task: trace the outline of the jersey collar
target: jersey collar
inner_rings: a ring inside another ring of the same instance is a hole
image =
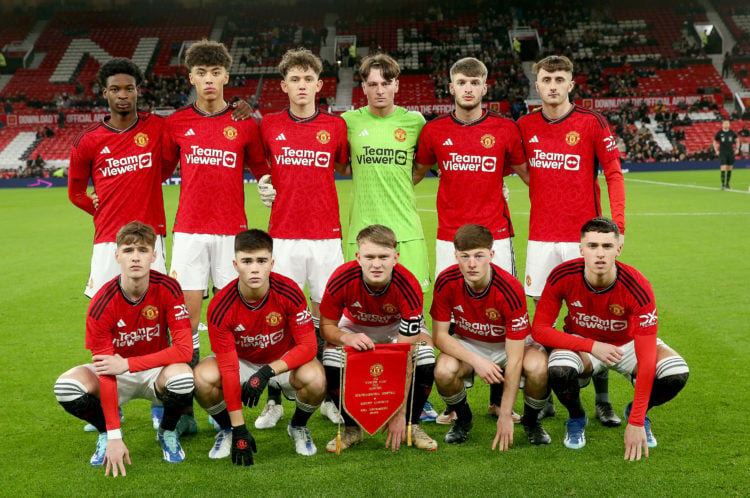
[[[481,116],[477,119],[469,122],[465,122],[457,118],[456,114],[455,109],[449,113],[452,120],[457,124],[461,126],[466,126],[466,127],[475,125],[480,123],[484,121],[489,115],[489,111],[484,109]]]
[[[554,120],[547,117],[541,109],[540,112],[542,117],[547,123],[552,124],[557,124],[562,122],[572,115],[575,111],[577,107],[575,103],[573,103],[570,109],[567,113],[560,117]]]
[[[231,111],[232,107],[229,103],[222,109],[214,113],[207,113],[199,109],[194,102],[191,106],[195,112],[201,116],[206,117],[218,117],[223,115]]]
[[[139,122],[140,118],[139,114],[136,112],[136,119],[131,125],[124,129],[120,129],[116,128],[109,124],[110,116],[105,117],[102,121],[103,126],[110,131],[114,133],[125,133],[131,130],[137,126]]]
[[[301,118],[297,116],[292,113],[291,109],[287,109],[287,113],[289,117],[293,122],[298,123],[305,123],[310,122],[314,120],[318,117],[320,113],[319,109],[316,108],[314,114],[309,117],[305,118]]]

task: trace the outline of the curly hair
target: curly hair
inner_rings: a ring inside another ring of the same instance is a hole
[[[129,59],[125,58],[113,58],[101,66],[101,67],[97,74],[97,80],[103,89],[106,87],[108,78],[117,74],[126,74],[135,78],[136,86],[140,85],[144,78],[143,74],[138,66]]]
[[[189,71],[196,66],[219,66],[223,67],[228,71],[232,63],[232,58],[224,44],[219,42],[204,39],[191,45],[187,50],[185,54],[185,65]]]

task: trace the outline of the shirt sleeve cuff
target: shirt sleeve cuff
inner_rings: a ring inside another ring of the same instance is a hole
[[[107,436],[108,440],[111,439],[122,439],[122,433],[121,429],[115,429],[113,430],[108,430],[107,432]]]

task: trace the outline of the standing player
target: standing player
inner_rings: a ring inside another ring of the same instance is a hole
[[[99,433],[96,450],[90,460],[91,465],[100,466],[107,462],[105,475],[126,474],[124,462],[131,463],[128,450],[122,439],[118,407],[135,398],[163,401],[164,413],[158,434],[165,462],[182,462],[185,456],[180,444],[176,427],[181,414],[191,407],[194,386],[193,373],[187,362],[191,360],[192,348],[188,316],[179,285],[173,278],[149,269],[156,257],[155,244],[157,237],[152,227],[138,222],[132,222],[119,229],[115,256],[122,273],[103,286],[90,302],[86,325],[86,347],[92,351],[93,363],[78,366],[66,372],[57,379],[54,389],[57,399],[65,410],[95,426]]]
[[[266,115],[261,122],[260,129],[276,193],[270,217],[269,233],[274,239],[276,260],[275,271],[292,279],[302,288],[309,284],[310,304],[317,337],[319,337],[319,305],[328,279],[334,270],[343,263],[343,259],[338,198],[335,185],[334,170],[346,175],[349,157],[346,124],[342,118],[316,109],[317,96],[324,83],[318,78],[323,68],[320,59],[307,49],[294,49],[286,52],[278,66],[282,77],[281,88],[289,96],[289,108],[281,113]],[[269,401],[255,423],[256,428],[262,429],[274,426],[283,413],[279,392],[269,386]],[[321,407],[321,411],[336,424],[340,418],[333,403],[327,400]],[[318,358],[322,360],[323,340],[318,340]],[[260,185],[271,180],[265,177]]]
[[[717,132],[715,136],[713,145],[716,153],[719,157],[720,163],[720,169],[722,186],[722,190],[731,190],[730,183],[734,161],[740,147],[740,141],[737,134],[730,128],[731,122],[725,119],[722,123],[722,129]]]
[[[421,134],[413,183],[418,183],[435,163],[441,171],[437,197],[438,229],[436,243],[436,277],[445,269],[455,263],[455,252],[453,238],[458,228],[468,223],[475,223],[489,228],[493,235],[493,263],[513,275],[517,275],[512,240],[514,234],[507,203],[503,194],[503,175],[512,169],[528,184],[528,168],[522,146],[520,133],[515,123],[489,111],[482,111],[482,99],[487,91],[486,80],[488,72],[486,66],[474,57],[459,59],[450,69],[450,91],[455,101],[455,111],[426,124]],[[499,383],[491,385],[489,412],[496,416],[499,414],[503,385]],[[441,415],[439,422],[446,417]]]
[[[350,346],[359,351],[374,349],[374,344],[427,342],[427,345],[418,346],[413,390],[407,403],[389,420],[386,447],[391,446],[393,451],[398,450],[405,436],[406,422],[411,423],[415,447],[424,450],[436,450],[438,445],[418,425],[422,409],[411,410],[411,406],[422,408],[432,388],[435,357],[431,338],[424,324],[422,293],[418,282],[408,269],[398,262],[397,241],[395,234],[390,228],[380,225],[371,225],[361,230],[356,237],[358,248],[356,260],[344,264],[336,270],[327,284],[321,305],[321,335],[331,346]],[[342,353],[331,347],[324,352],[324,363],[329,394],[339,403]],[[362,430],[347,412],[342,411],[346,427],[339,447],[343,450],[362,441]],[[327,444],[327,451],[336,452],[335,438]]]
[[[657,446],[657,442],[651,431],[647,410],[668,401],[678,394],[688,380],[689,370],[686,361],[657,337],[657,313],[652,288],[644,276],[633,267],[616,261],[622,249],[618,226],[607,218],[595,218],[585,223],[581,229],[580,254],[584,257],[561,264],[551,272],[536,310],[532,331],[535,340],[554,349],[549,358],[549,382],[557,397],[569,412],[564,446],[574,450],[586,445],[585,432],[587,417],[580,400],[579,385],[601,370],[612,368],[635,383],[634,401],[626,407],[625,414],[628,424],[624,432],[625,460],[640,460],[642,452],[648,457],[648,448]],[[568,309],[563,331],[554,329],[563,301]]]
[[[252,466],[256,443],[247,430],[242,412],[242,404],[252,407],[257,404],[267,384],[275,384],[291,399],[296,399],[296,410],[286,431],[295,443],[297,454],[311,456],[317,451],[306,424],[311,415],[324,399],[326,387],[323,368],[315,357],[316,343],[310,314],[303,293],[291,279],[273,272],[273,240],[266,232],[254,229],[241,232],[236,236],[234,266],[240,276],[214,296],[208,308],[209,336],[214,356],[204,358],[195,369],[196,385],[196,398],[221,427],[216,436],[216,443],[209,453],[209,458],[224,458],[231,454],[233,464]]]
[[[363,228],[373,224],[381,224],[391,227],[396,234],[401,263],[416,277],[424,292],[430,289],[429,267],[424,235],[420,218],[417,212],[412,180],[412,166],[418,138],[425,121],[421,114],[395,105],[395,95],[398,91],[400,69],[398,63],[388,55],[382,53],[362,59],[359,70],[368,105],[342,115],[347,124],[353,180],[348,237],[346,244],[346,260],[352,260],[357,250],[356,236]]]
[[[479,225],[467,224],[457,230],[454,237],[454,256],[458,263],[441,272],[436,281],[431,311],[435,344],[440,351],[435,368],[435,383],[449,410],[458,414],[452,428],[445,436],[445,442],[456,444],[464,443],[473,424],[473,417],[466,398],[466,386],[472,386],[474,372],[488,384],[504,383],[505,387],[499,407],[497,430],[491,449],[508,450],[513,443],[513,428],[512,411],[519,388],[521,376],[525,376],[523,426],[532,445],[547,445],[552,441],[539,422],[538,416],[549,395],[547,383],[547,355],[541,346],[530,341],[530,328],[524,293],[521,285],[513,275],[491,262],[493,256],[493,233],[487,228]],[[451,317],[455,319],[454,336],[449,333]]]
[[[166,274],[164,243],[166,227],[161,183],[171,174],[175,164],[162,160],[162,137],[165,119],[147,112],[137,113],[138,88],[144,77],[140,70],[130,59],[115,58],[102,65],[96,77],[110,108],[110,117],[93,125],[76,137],[71,148],[68,189],[71,202],[93,216],[95,231],[89,278],[84,294],[91,299],[102,286],[120,273],[120,267],[112,256],[116,250],[116,235],[119,228],[133,220],[141,220],[155,229],[157,234],[155,244],[156,256],[152,268]],[[152,409],[152,417],[156,429],[162,414],[162,407],[158,402]],[[87,195],[89,180],[93,182],[95,194]],[[87,425],[84,430],[95,431],[95,426]]]
[[[520,133],[515,123],[480,107],[486,91],[487,68],[480,60],[469,57],[457,61],[450,69],[450,91],[455,100],[455,110],[426,124],[422,131],[416,159],[417,165],[414,175],[414,184],[418,183],[432,166],[437,164],[441,170],[437,198],[438,228],[436,244],[436,277],[445,269],[455,263],[454,237],[458,228],[468,223],[475,223],[489,228],[493,236],[493,263],[515,276],[516,269],[511,238],[514,234],[507,204],[502,194],[504,169],[507,164],[528,184],[528,169],[522,146]]]
[[[530,223],[526,265],[525,288],[526,294],[538,302],[547,277],[552,269],[560,263],[579,257],[579,228],[590,218],[601,215],[600,190],[597,177],[599,168],[603,169],[607,185],[612,217],[624,238],[625,189],[619,158],[620,154],[606,120],[596,112],[577,106],[569,101],[569,94],[573,87],[573,63],[565,56],[549,56],[536,63],[532,69],[537,76],[536,87],[542,101],[541,110],[522,117],[518,121],[529,166]],[[594,381],[596,392],[596,416],[604,426],[619,426],[621,421],[612,408],[608,392],[608,378],[605,370],[601,376],[595,376]]]
[[[136,218],[152,226],[157,233],[154,269],[166,274],[163,237],[167,234],[161,185],[174,168],[174,163],[163,162],[161,153],[164,119],[153,114],[137,112],[138,87],[143,79],[140,69],[129,59],[115,58],[102,65],[97,76],[110,109],[110,117],[93,125],[77,136],[71,148],[68,189],[68,194],[72,203],[93,216],[95,231],[90,276],[84,293],[91,299],[103,285],[119,274],[120,267],[112,256],[116,249],[116,235],[119,228]],[[93,181],[95,195],[87,195],[89,180]]]
[[[229,77],[227,70],[231,65],[232,58],[223,44],[205,39],[191,45],[184,55],[190,81],[197,93],[196,102],[175,112],[167,120],[164,144],[164,159],[172,163],[179,160],[181,177],[180,198],[174,226],[174,235],[170,274],[178,280],[183,288],[192,326],[195,349],[199,347],[198,325],[200,320],[203,295],[210,277],[216,289],[220,289],[237,276],[232,264],[234,235],[248,226],[244,206],[243,166],[248,166],[257,179],[268,172],[262,148],[258,127],[254,120],[234,121],[231,116],[231,108],[223,98],[223,88]]]

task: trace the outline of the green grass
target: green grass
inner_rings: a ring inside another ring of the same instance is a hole
[[[337,457],[324,452],[325,443],[335,435],[335,427],[315,413],[310,424],[320,454],[310,458],[297,456],[284,430],[294,406],[285,401],[286,413],[278,429],[253,431],[260,450],[253,468],[236,468],[228,461],[210,461],[207,456],[214,434],[198,408],[199,434],[182,440],[188,458],[182,465],[165,465],[150,425],[148,403],[139,400],[125,406],[124,434],[133,462],[125,479],[104,479],[103,470],[87,465],[96,438],[82,431],[83,423],[66,414],[56,402],[51,388],[59,373],[90,358],[84,347],[84,318],[88,301],[82,294],[88,271],[92,237],[91,217],[69,204],[65,189],[31,190],[0,189],[0,248],[2,252],[0,323],[0,470],[3,480],[2,496],[140,495],[191,496],[257,494],[274,496],[325,495],[369,496],[402,495],[431,496],[451,495],[478,496],[569,495],[573,496],[694,495],[746,495],[750,479],[747,416],[750,354],[747,339],[750,310],[748,303],[750,201],[746,171],[737,170],[732,183],[740,192],[717,191],[718,171],[626,174],[628,232],[622,260],[639,268],[653,283],[660,314],[660,337],[684,356],[692,369],[687,387],[675,400],[652,411],[653,428],[659,443],[647,460],[635,463],[623,462],[622,428],[606,429],[593,420],[587,432],[588,446],[577,452],[562,447],[564,410],[544,422],[554,441],[548,448],[531,447],[518,426],[515,447],[506,455],[490,452],[495,420],[486,415],[488,388],[480,383],[469,392],[477,422],[468,442],[458,447],[441,443],[448,427],[426,424],[426,431],[441,442],[439,450],[427,454],[407,447],[394,454],[383,449],[385,438],[379,434]],[[511,178],[511,209],[517,235],[515,245],[518,267],[523,274],[528,218],[528,196],[518,178]],[[436,179],[428,179],[416,188],[430,251],[434,251]],[[632,397],[632,386],[614,373],[610,379],[611,397],[619,412]],[[247,188],[249,225],[265,228],[268,216],[250,184]],[[168,220],[174,220],[178,187],[165,187]],[[342,211],[347,211],[350,183],[339,181]],[[584,390],[584,405],[593,413],[593,392]],[[251,429],[258,409],[245,413]],[[203,355],[208,353],[208,337],[203,333]],[[428,310],[431,294],[424,296]],[[442,406],[434,391],[432,400]]]

